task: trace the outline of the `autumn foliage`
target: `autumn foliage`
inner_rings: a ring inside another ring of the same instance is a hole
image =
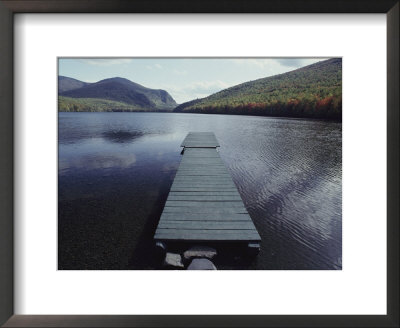
[[[318,118],[341,120],[342,114],[342,60],[335,58],[304,67],[300,69],[286,73],[254,81],[247,82],[221,91],[208,97],[191,101],[178,106],[174,111],[179,112],[216,113],[293,117]]]

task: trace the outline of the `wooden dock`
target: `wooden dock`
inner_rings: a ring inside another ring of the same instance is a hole
[[[258,246],[261,239],[246,209],[235,185],[217,150],[219,144],[213,132],[190,132],[180,146],[184,147],[182,159],[171,188],[154,237],[156,242],[167,243],[172,241],[197,242],[235,242],[248,243],[250,247]]]

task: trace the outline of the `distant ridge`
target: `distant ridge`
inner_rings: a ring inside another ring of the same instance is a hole
[[[88,84],[88,83],[80,81],[79,80],[63,76],[59,76],[58,79],[58,90],[59,94],[64,92],[80,88]]]
[[[177,104],[167,91],[159,89],[150,89],[124,78],[119,77],[109,78],[93,83],[88,83],[67,77],[63,76],[59,76],[59,111],[135,111],[139,110],[148,111],[167,110],[171,111]]]
[[[229,114],[237,114],[271,116],[318,118],[341,120],[342,114],[342,58],[334,58],[300,68],[290,72],[248,82],[231,87],[201,99],[197,99],[181,104],[174,109],[175,112],[210,113]]]

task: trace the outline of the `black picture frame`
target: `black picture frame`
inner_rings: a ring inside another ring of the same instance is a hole
[[[173,0],[132,0],[80,0],[33,0],[0,0],[0,323],[6,327],[166,327],[197,327],[201,326],[214,327],[379,327],[399,327],[399,145],[399,1],[393,0],[254,0],[209,0],[195,1]],[[233,316],[213,315],[215,316],[161,315],[156,316],[122,315],[113,316],[109,315],[14,315],[13,280],[13,195],[14,191],[13,98],[13,16],[17,13],[385,13],[387,17],[387,244],[387,315],[319,315],[283,316],[279,315]]]

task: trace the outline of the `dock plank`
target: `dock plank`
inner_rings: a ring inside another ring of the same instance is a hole
[[[166,212],[161,215],[160,220],[169,221],[230,221],[234,222],[235,221],[248,221],[248,218],[247,214],[233,213],[228,214],[224,213],[214,213],[216,212],[208,213],[186,213],[170,212],[170,213]]]
[[[182,229],[178,230],[166,229],[157,229],[155,236],[155,240],[173,240],[177,241],[181,240],[190,241],[260,241],[260,237],[258,233],[254,230],[210,230],[206,231],[198,230],[190,230]]]
[[[235,208],[244,208],[243,204],[241,200],[231,201],[206,201],[208,202],[200,201],[176,200],[167,200],[165,207],[201,207],[224,208],[228,207]]]
[[[210,222],[186,221],[172,221],[170,220],[166,221],[160,220],[159,227],[161,229],[173,229],[196,230],[253,230],[254,228],[252,222],[246,221],[238,221],[234,222],[230,221],[214,221]]]
[[[165,207],[164,209],[164,213],[199,213],[197,214],[206,213],[224,213],[225,215],[236,214],[248,214],[246,209],[244,207],[242,208],[227,208],[205,207],[203,208],[199,206],[197,207]]]
[[[193,147],[206,148],[210,147],[213,148],[218,147],[220,146],[214,134],[215,133],[209,132],[196,132],[198,133],[191,132],[193,133],[189,133],[183,141],[181,145],[181,147]]]
[[[222,195],[224,196],[216,195],[190,195],[184,194],[186,195],[170,195],[168,199],[171,201],[196,201],[200,202],[221,201],[225,202],[228,201],[242,201],[240,196],[236,195]]]
[[[169,195],[172,197],[175,196],[180,196],[184,195],[189,196],[232,196],[230,195],[236,196],[240,196],[238,192],[236,190],[234,191],[224,191],[226,192],[220,191],[215,192],[211,191],[207,191],[187,192],[183,192],[185,193],[171,191]]]
[[[176,192],[219,192],[217,191],[226,192],[230,192],[235,191],[237,190],[233,187],[217,187],[219,186],[211,187],[189,187],[177,186],[175,187],[171,187],[171,191]]]

